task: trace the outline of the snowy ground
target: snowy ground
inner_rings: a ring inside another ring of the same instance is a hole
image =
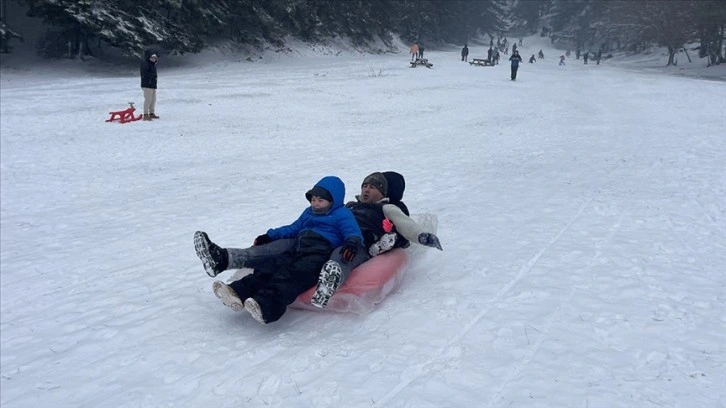
[[[726,200],[725,83],[665,75],[660,70],[626,70],[616,61],[587,65],[573,60],[558,68],[555,51],[538,39],[525,39],[524,58],[544,47],[547,59],[521,67],[518,81],[510,82],[508,66],[474,67],[459,61],[458,49],[426,51],[435,69],[409,68],[406,55],[279,56],[257,63],[159,64],[158,121],[122,125],[105,123],[107,112],[142,102],[136,67],[91,74],[83,69],[4,68],[1,83],[1,304],[0,404],[4,408],[47,407],[526,407],[636,407],[723,408],[726,404]],[[427,250],[414,257],[400,288],[368,315],[289,311],[279,322],[265,326],[222,305],[211,292],[211,284],[193,251],[192,234],[200,228],[224,246],[246,246],[265,229],[292,221],[306,204],[303,194],[323,175],[336,174],[346,182],[351,200],[364,176],[375,170],[397,170],[407,177],[406,201],[413,213],[436,213],[444,252]],[[484,56],[486,48],[472,44],[470,57]]]

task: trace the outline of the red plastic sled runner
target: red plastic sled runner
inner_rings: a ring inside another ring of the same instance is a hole
[[[317,308],[310,303],[316,287],[311,288],[300,295],[290,307],[317,311],[350,312],[361,314],[369,312],[376,304],[381,302],[389,293],[399,285],[402,277],[402,272],[408,263],[409,257],[408,253],[400,248],[372,258],[352,271],[347,279],[331,298],[327,306],[323,309]]]

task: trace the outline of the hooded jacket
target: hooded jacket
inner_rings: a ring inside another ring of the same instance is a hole
[[[140,65],[141,87],[146,88],[157,89],[157,73],[156,64],[149,59],[154,53],[154,51],[150,49],[146,49],[144,52],[144,59]]]
[[[307,207],[294,223],[282,227],[269,229],[266,233],[274,240],[289,238],[296,238],[306,231],[311,231],[327,239],[334,248],[341,246],[347,239],[356,238],[362,243],[364,238],[352,212],[347,208],[343,206],[345,191],[344,183],[336,176],[327,176],[318,181],[314,186],[323,188],[329,192],[333,199],[330,209],[324,214],[314,214],[311,205]]]

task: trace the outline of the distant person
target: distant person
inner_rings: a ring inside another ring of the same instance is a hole
[[[541,59],[544,59],[544,54],[542,49],[540,49],[538,53],[538,57]]]
[[[491,46],[487,52],[487,59],[491,65],[492,60],[493,48],[492,50]]]
[[[570,49],[567,49],[566,54],[565,53],[566,57],[567,57],[569,58],[571,54]]]
[[[495,66],[497,64],[499,64],[500,58],[500,54],[499,50],[495,50],[494,55]]]
[[[583,55],[584,63],[584,64],[588,64],[589,52],[587,51],[585,51]]]
[[[511,61],[511,80],[514,81],[516,80],[519,64],[522,60],[521,56],[519,55],[518,51],[514,51],[513,55],[508,59]]]
[[[143,121],[150,121],[153,119],[159,119],[160,117],[155,114],[155,108],[157,88],[157,70],[156,65],[158,58],[155,52],[150,49],[146,49],[144,53],[144,59],[140,65],[141,86],[144,98],[143,117]]]
[[[424,53],[424,48],[423,44],[419,44],[419,49],[418,58],[423,59]]]
[[[515,42],[512,46],[512,53],[514,54],[515,51],[517,51],[517,45]]]
[[[523,44],[523,40],[521,37],[519,40],[519,46],[522,46]]]
[[[596,58],[596,64],[598,65],[600,64],[601,56],[602,58],[602,53],[601,49],[597,51]]]
[[[576,50],[576,59],[579,59],[581,54],[581,52],[579,48],[577,49]]]
[[[411,61],[415,61],[419,53],[419,46],[417,42],[415,42],[411,45],[410,49],[410,53],[412,57]]]
[[[565,65],[565,57],[566,59],[565,55],[561,55],[560,57],[559,64],[560,66]]]
[[[533,53],[529,60],[529,63],[535,63],[536,61],[535,55]]]
[[[467,44],[465,44],[461,52],[462,61],[468,61],[469,50]]]

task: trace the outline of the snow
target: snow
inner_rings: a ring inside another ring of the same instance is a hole
[[[124,109],[130,100],[142,107],[137,65],[92,72],[69,64],[48,67],[7,63],[1,76],[1,304],[0,404],[4,408],[43,407],[543,407],[724,407],[726,378],[726,209],[725,76],[721,66],[719,82],[681,76],[684,62],[671,70],[624,57],[587,65],[572,59],[559,68],[556,51],[540,38],[526,38],[520,52],[525,59],[543,47],[547,59],[521,65],[517,82],[510,81],[508,65],[475,68],[460,61],[459,48],[426,49],[434,69],[409,68],[405,49],[398,55],[302,52],[243,62],[206,55],[160,59],[157,121],[106,124],[107,111]],[[347,183],[347,199],[353,199],[364,176],[376,170],[396,170],[407,176],[406,202],[413,213],[436,215],[443,252],[430,249],[416,253],[400,287],[367,315],[290,311],[278,322],[265,326],[220,304],[194,251],[192,233],[202,229],[223,246],[245,247],[268,228],[291,222],[305,206],[304,192],[323,175],[337,175]],[[470,58],[486,54],[486,46],[470,43]]]

